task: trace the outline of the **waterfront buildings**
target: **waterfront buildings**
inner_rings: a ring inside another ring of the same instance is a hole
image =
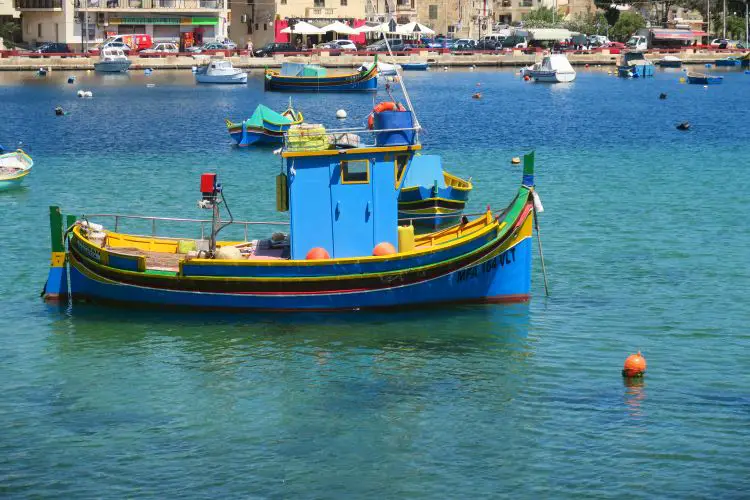
[[[15,5],[22,17],[22,35],[24,42],[32,43],[49,42],[61,42],[69,44],[72,48],[82,50],[101,42],[108,37],[120,34],[144,33],[152,36],[155,41],[179,42],[183,47],[201,43],[207,40],[224,39],[228,34],[230,0],[15,0]]]

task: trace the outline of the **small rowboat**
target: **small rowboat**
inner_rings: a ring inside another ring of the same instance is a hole
[[[19,186],[23,180],[30,172],[33,165],[33,161],[21,148],[16,151],[11,153],[0,154],[0,190],[7,190]]]
[[[680,68],[682,65],[682,60],[678,57],[671,55],[667,55],[658,61],[659,66],[663,67],[676,68]]]
[[[429,64],[426,62],[409,62],[405,63],[401,63],[401,68],[405,71],[425,71],[429,69]]]
[[[289,107],[281,114],[275,112],[262,104],[258,105],[251,117],[243,122],[234,123],[226,118],[226,125],[229,133],[239,146],[250,146],[258,143],[273,144],[282,144],[284,133],[287,133],[292,125],[297,125],[303,123],[303,117],[302,113],[294,110],[290,103]]]
[[[721,84],[723,81],[723,77],[714,75],[699,73],[692,73],[687,73],[688,84],[695,84],[704,85]]]
[[[740,58],[730,56],[730,57],[715,60],[715,65],[718,67],[739,67],[742,62]]]

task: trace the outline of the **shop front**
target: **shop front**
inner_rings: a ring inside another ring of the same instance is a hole
[[[220,36],[219,29],[220,18],[216,17],[189,17],[182,16],[178,17],[110,17],[108,22],[107,35],[143,33],[151,35],[154,42],[171,42],[180,43],[182,49],[195,45],[199,45],[207,41],[212,41]]]

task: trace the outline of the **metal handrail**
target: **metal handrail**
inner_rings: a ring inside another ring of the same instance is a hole
[[[185,222],[200,223],[201,231],[201,239],[205,239],[205,223],[211,223],[213,219],[198,219],[184,218],[166,217],[146,216],[103,213],[101,214],[83,214],[82,218],[86,219],[90,218],[109,217],[114,218],[115,222],[114,231],[117,232],[118,230],[120,219],[126,219],[149,220],[152,222],[152,237],[156,236],[156,221]],[[233,221],[232,224],[236,224],[244,226],[244,235],[245,241],[248,241],[248,227],[255,225],[281,225],[288,226],[290,222],[270,221]],[[168,239],[180,239],[178,238],[162,237]]]

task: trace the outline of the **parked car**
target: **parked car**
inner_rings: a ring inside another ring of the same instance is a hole
[[[505,38],[502,42],[502,48],[528,48],[528,41],[526,37],[521,35],[512,35]]]
[[[188,47],[185,51],[196,54],[208,52],[229,51],[235,50],[224,44],[219,42],[206,42],[202,46],[198,46]]]
[[[109,41],[111,42],[106,42],[96,47],[90,49],[89,52],[93,54],[98,54],[104,49],[119,49],[123,51],[127,55],[129,55],[131,51],[131,47],[125,43],[120,41]]]
[[[719,38],[715,39],[710,42],[710,46],[715,48],[719,48],[723,49],[728,47],[727,46],[729,41],[726,39],[722,39]]]
[[[588,38],[589,45],[593,47],[601,47],[611,42],[606,36],[602,35],[590,35]]]
[[[298,50],[293,44],[289,43],[279,43],[271,42],[256,50],[253,54],[257,57],[272,57],[276,53],[282,53],[297,52]]]
[[[402,39],[388,39],[388,43],[392,51],[402,51],[407,49],[407,47]],[[366,50],[374,52],[378,52],[387,51],[388,47],[385,40],[381,40],[377,42],[367,46]]]
[[[49,43],[44,43],[31,52],[42,54],[70,53],[72,52],[68,45],[64,43],[59,43],[47,42]]]
[[[140,51],[140,54],[146,54],[144,55],[153,54],[174,54],[179,53],[179,47],[174,43],[158,43],[151,48]]]
[[[452,50],[461,51],[472,50],[476,48],[477,42],[472,39],[457,39],[453,45]]]
[[[502,42],[495,39],[483,39],[478,41],[475,47],[476,50],[498,50],[502,49]]]
[[[330,43],[334,44],[339,48],[343,50],[351,50],[355,51],[357,50],[357,46],[356,45],[353,41],[346,39],[342,39],[340,40],[334,40]]]
[[[610,42],[602,46],[602,48],[605,48],[609,50],[611,54],[619,54],[622,50],[626,49],[626,45],[624,43],[620,42],[614,42],[610,41]]]

